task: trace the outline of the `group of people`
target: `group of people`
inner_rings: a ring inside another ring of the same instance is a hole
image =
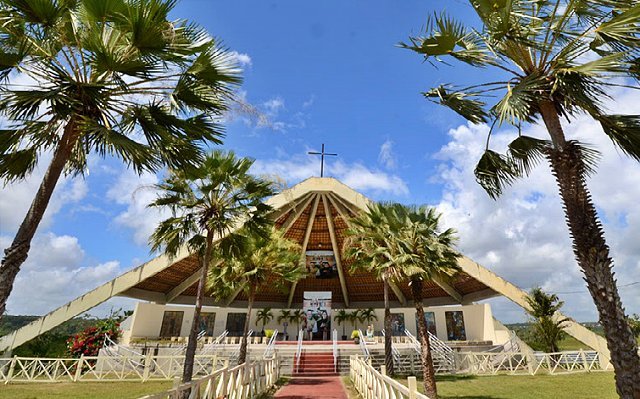
[[[302,329],[305,335],[303,339],[308,340],[327,340],[329,336],[330,326],[330,320],[328,312],[326,310],[318,308],[315,312],[309,308],[305,313],[305,317],[302,323]]]

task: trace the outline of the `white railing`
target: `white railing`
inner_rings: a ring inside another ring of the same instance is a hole
[[[524,352],[461,352],[456,354],[458,361],[458,370],[471,374],[496,374],[500,373],[513,374],[527,374],[531,375],[542,374],[560,374],[608,370],[610,366],[606,360],[601,364],[599,353],[592,351],[584,351],[580,350],[551,353],[536,353],[533,357]]]
[[[78,358],[50,358],[16,357],[0,360],[0,382],[45,382],[120,381],[125,380],[136,381],[169,380],[182,375],[185,356],[155,356],[150,353],[146,355],[131,356],[127,355],[109,356],[82,356]],[[228,359],[211,356],[196,355],[194,359],[194,375],[206,375],[227,363]]]
[[[432,356],[434,369],[436,373],[446,373],[454,371],[456,370],[455,355],[453,349],[444,342],[427,330]],[[421,343],[412,333],[405,329],[405,333],[418,356],[421,358]]]
[[[253,398],[267,391],[275,384],[279,377],[279,369],[276,358],[243,364],[230,369],[226,367],[216,370],[206,376],[178,386],[165,392],[145,396],[139,399],[179,399],[189,392],[189,399],[213,399],[217,398],[236,399]]]
[[[267,348],[266,348],[264,353],[263,356],[264,359],[269,359],[273,356],[275,349],[275,345],[277,337],[278,332],[277,328],[273,333],[268,342]]]
[[[303,338],[303,332],[304,331],[300,330],[298,335],[298,339],[296,352],[295,357],[295,372],[299,372],[301,356],[302,356]]]
[[[337,372],[338,356],[338,347],[337,340],[338,334],[336,329],[334,329],[332,333],[332,337],[333,345],[332,350],[333,348],[334,368],[334,372]]]
[[[236,361],[239,357],[242,340],[241,339],[240,344],[231,355],[230,358],[232,359],[236,359]],[[255,330],[251,329],[247,332],[246,338],[247,346],[251,345],[250,344],[250,339],[252,336]]]
[[[369,350],[366,345],[365,339],[361,329],[358,329],[359,345],[365,360],[367,360],[370,358],[370,354]]]
[[[208,344],[205,344],[201,353],[203,355],[207,355],[218,354],[218,352],[224,345],[224,341],[228,335],[228,330],[226,330],[218,336],[214,341]]]
[[[369,363],[357,355],[350,356],[350,378],[361,397],[368,399],[429,399],[426,395],[422,394],[417,391],[417,383],[415,377],[408,377],[408,387],[374,369]]]

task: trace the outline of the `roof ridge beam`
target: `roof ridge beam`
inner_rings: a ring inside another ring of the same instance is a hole
[[[301,262],[304,262],[306,267],[306,250],[309,240],[311,232],[316,215],[319,203],[320,197],[320,193],[313,193],[315,199],[313,203],[309,219],[307,223],[307,229],[306,229],[301,250]],[[288,301],[288,307],[290,307],[292,303],[294,295],[297,285],[297,281],[293,282],[290,291]]]
[[[327,222],[328,227],[334,253],[334,257],[336,261],[338,273],[344,301],[346,307],[349,307],[349,301],[345,278],[341,260],[340,251],[335,233],[333,221],[331,211],[326,199],[326,195],[323,194],[323,203],[325,211]]]
[[[467,304],[464,299],[462,295],[452,286],[446,282],[441,278],[436,276],[432,276],[431,280],[446,292],[450,296],[455,299],[458,303],[463,304]]]

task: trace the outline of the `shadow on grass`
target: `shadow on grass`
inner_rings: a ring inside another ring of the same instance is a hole
[[[436,375],[436,382],[452,382],[469,380],[473,380],[477,379],[477,376],[473,375]]]

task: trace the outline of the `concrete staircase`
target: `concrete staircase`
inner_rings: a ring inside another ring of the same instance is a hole
[[[300,360],[299,367],[294,371],[293,376],[296,377],[337,376],[338,372],[334,368],[334,357],[332,352],[311,352],[303,351]]]

